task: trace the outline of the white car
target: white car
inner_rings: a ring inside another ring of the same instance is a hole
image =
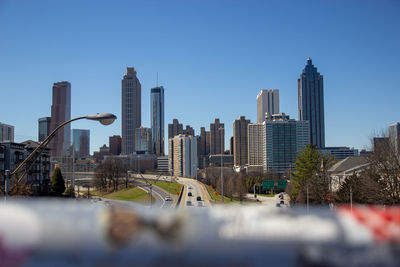
[[[167,196],[165,197],[165,201],[171,201],[172,200],[171,197]]]

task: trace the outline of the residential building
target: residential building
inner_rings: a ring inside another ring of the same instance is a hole
[[[89,157],[90,155],[90,130],[86,129],[72,129],[72,144],[75,156],[76,159],[80,159]]]
[[[232,155],[234,154],[234,137],[232,136],[229,140],[229,154]]]
[[[264,129],[265,153],[263,153],[263,161],[264,171],[271,171],[279,173],[283,173],[294,167],[297,153],[301,153],[303,148],[310,143],[309,121],[297,121],[289,118],[283,113],[272,115],[271,119],[264,122],[265,127]]]
[[[264,137],[265,127],[263,123],[255,123],[253,124],[248,124],[248,165],[251,166],[263,166],[263,161],[265,150],[265,142]]]
[[[197,150],[197,137],[186,135],[182,135],[182,134],[169,139],[169,149],[168,160],[169,170],[176,176],[182,177],[197,178],[197,169],[198,165]]]
[[[257,96],[257,123],[262,123],[265,119],[265,115],[266,113],[273,114],[278,114],[279,112],[279,90],[275,89],[270,89],[272,90],[261,90],[259,94]]]
[[[45,140],[46,138],[50,133],[50,131],[51,117],[44,117],[38,119],[38,141],[41,142]]]
[[[219,154],[223,154],[225,149],[225,139],[224,124],[219,122],[221,121],[217,118],[216,118],[214,123],[210,123],[210,154],[212,155]]]
[[[135,132],[135,142],[136,146],[135,150],[136,152],[151,153],[153,152],[153,148],[152,143],[153,145],[152,133],[152,129],[150,128],[145,128],[141,126],[142,127],[137,128]]]
[[[186,127],[183,131],[184,136],[185,135],[188,135],[195,136],[195,131],[190,125],[186,125]]]
[[[389,126],[389,140],[390,144],[394,149],[397,154],[400,154],[400,123],[398,122],[397,122],[394,124]]]
[[[173,119],[173,123],[172,124],[168,124],[168,139],[175,137],[176,135],[183,134],[183,125],[179,123],[178,119]]]
[[[248,164],[248,125],[250,124],[250,120],[246,120],[244,116],[240,116],[239,119],[234,121],[233,126],[233,147],[234,165],[237,166],[243,166]]]
[[[113,155],[120,155],[121,153],[121,146],[122,140],[121,136],[117,135],[114,135],[109,137],[109,152]]]
[[[46,194],[50,192],[50,149],[45,147],[41,154],[34,160],[28,161],[27,163],[30,167],[23,180],[26,184],[30,186],[30,189],[34,195]],[[0,143],[0,173],[3,174],[5,170],[13,171],[29,155],[39,146],[39,143],[30,140],[20,143],[16,143],[8,141]],[[20,174],[16,174],[18,179]]]
[[[199,168],[202,169],[208,166],[209,164],[209,157],[208,157],[210,153],[210,132],[205,130],[205,127],[201,127],[200,130],[199,143]]]
[[[160,86],[151,89],[151,119],[152,141],[152,152],[158,156],[164,156],[165,152],[164,151],[164,87]]]
[[[15,127],[11,125],[5,124],[0,122],[0,142],[6,142],[6,141],[10,142],[14,142],[14,133]]]
[[[54,130],[61,124],[71,119],[71,83],[64,81],[60,82],[54,83],[52,91],[52,101],[51,114],[50,133]],[[71,138],[70,136],[71,132],[71,128],[70,124],[66,124],[62,129],[58,130],[49,144],[51,151],[51,156],[60,157],[67,154],[70,147]]]
[[[351,156],[359,156],[358,149],[357,149],[346,147],[326,147],[320,150],[320,152],[324,154],[327,153],[332,156],[337,160],[341,160]]]
[[[95,151],[93,154],[93,156],[95,159],[96,163],[99,163],[104,160],[105,156],[107,156],[111,155],[109,147],[108,147],[104,144],[103,146],[99,148],[99,151]]]
[[[339,191],[340,186],[345,180],[346,178],[355,174],[359,175],[361,171],[367,168],[370,164],[367,157],[357,156],[351,156],[346,158],[339,161],[335,164],[328,170],[328,174],[330,175],[331,179],[331,187],[333,192]]]
[[[135,129],[141,127],[141,85],[139,80],[137,77],[137,73],[134,68],[128,67],[127,72],[122,80],[122,149],[121,153],[126,155],[135,153]]]
[[[324,94],[323,77],[317,70],[312,63],[311,58],[307,58],[307,63],[298,81],[298,99],[299,121],[309,121],[311,143],[315,145],[319,148],[324,148],[325,146],[324,100]]]

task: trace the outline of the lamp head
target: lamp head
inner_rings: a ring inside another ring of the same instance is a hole
[[[90,115],[86,116],[86,119],[99,121],[101,124],[105,125],[109,125],[113,123],[117,118],[114,114],[108,113],[96,113],[98,114]]]

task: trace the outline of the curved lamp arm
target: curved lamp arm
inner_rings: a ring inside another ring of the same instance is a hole
[[[103,114],[97,114],[85,116],[78,117],[64,122],[55,128],[38,147],[36,147],[34,151],[20,164],[17,167],[14,171],[10,173],[10,177],[19,171],[25,163],[29,161],[36,153],[38,150],[43,148],[47,146],[47,145],[55,135],[58,130],[67,124],[77,120],[84,119],[95,120],[99,121],[104,125],[108,125],[112,123],[117,117],[114,115],[110,113],[105,113]],[[18,184],[23,177],[22,177],[17,180],[16,184]]]

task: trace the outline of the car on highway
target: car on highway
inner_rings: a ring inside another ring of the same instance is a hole
[[[165,201],[171,201],[172,200],[171,197],[167,196],[165,197]]]
[[[192,206],[192,203],[189,199],[186,203],[187,206]]]
[[[199,201],[201,201],[202,200],[200,196],[197,196],[196,200]]]
[[[276,203],[276,207],[280,207],[280,203]]]
[[[280,204],[284,204],[284,200],[280,200]]]
[[[192,189],[191,185],[190,187],[189,185],[188,189]]]
[[[197,202],[199,208],[200,207],[205,207],[203,204],[203,202]]]
[[[188,192],[188,196],[192,197],[190,196],[192,196],[192,193],[190,192]]]

